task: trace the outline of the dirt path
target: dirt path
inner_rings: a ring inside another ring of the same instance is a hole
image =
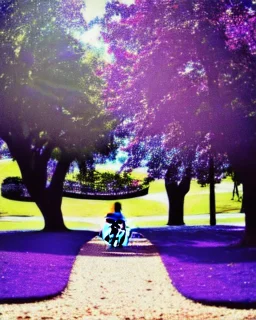
[[[73,268],[68,286],[62,295],[51,300],[34,303],[18,304],[6,304],[0,305],[0,320],[18,320],[25,319],[36,320],[40,319],[65,320],[79,319],[88,320],[93,319],[97,320],[106,319],[110,320],[121,319],[148,319],[152,320],[163,319],[179,320],[190,319],[198,320],[213,319],[235,320],[256,319],[255,311],[239,310],[205,306],[186,299],[180,295],[172,285],[167,273],[155,248],[147,239],[136,239],[132,241],[130,246],[124,249],[107,250],[100,238],[96,237],[82,247]]]

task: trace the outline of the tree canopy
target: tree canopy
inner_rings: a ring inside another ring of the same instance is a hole
[[[21,171],[23,180],[36,203],[44,214],[48,211],[50,228],[56,228],[58,223],[51,225],[51,216],[50,212],[55,211],[52,215],[61,216],[60,210],[63,180],[70,164],[75,159],[86,161],[93,158],[94,153],[100,153],[107,154],[111,148],[110,132],[114,123],[113,117],[106,111],[102,96],[104,82],[96,73],[97,68],[102,62],[100,55],[87,45],[80,42],[76,33],[85,32],[88,27],[83,19],[81,11],[82,1],[73,2],[69,1],[21,1],[7,1],[1,5],[0,30],[0,82],[1,86],[0,99],[0,115],[1,119],[0,136],[7,144],[12,155],[16,159]],[[56,158],[58,163],[49,186],[47,186],[47,164],[50,158]]]
[[[99,60],[93,51],[80,45],[65,29],[59,18],[60,4],[53,7],[46,3],[36,3],[32,1],[21,1],[12,5],[12,13],[8,15],[2,28],[1,37],[1,85],[2,89],[1,94],[1,135],[13,136],[17,135],[30,140],[33,145],[39,144],[40,148],[50,143],[55,147],[59,147],[68,152],[75,151],[78,146],[93,150],[97,150],[103,142],[104,134],[109,129],[106,115],[101,97],[101,91],[104,83],[95,74],[95,69]]]
[[[131,6],[114,4],[109,6],[106,25],[105,39],[114,54],[114,62],[105,73],[108,83],[107,95],[110,108],[121,115],[125,119],[124,126],[137,130],[140,137],[157,133],[165,133],[167,137],[174,137],[194,141],[199,134],[202,138],[210,131],[220,134],[225,134],[227,145],[232,141],[236,125],[236,114],[239,110],[238,118],[241,122],[241,117],[248,116],[254,106],[254,59],[250,54],[248,47],[253,47],[245,38],[243,45],[238,34],[239,46],[232,48],[230,42],[241,27],[240,24],[231,35],[230,30],[239,15],[246,24],[248,15],[254,15],[248,8],[231,6],[219,1],[182,1],[178,3],[174,1],[150,1],[142,0]],[[231,113],[234,127],[228,129],[226,124]],[[247,85],[246,101],[241,99],[245,99],[245,85]],[[243,104],[243,108],[239,108],[239,104]]]
[[[255,69],[255,13],[250,2],[232,1],[197,1],[137,0],[134,5],[126,6],[117,2],[109,4],[106,16],[104,37],[114,56],[113,61],[106,70],[108,107],[121,118],[123,131],[132,132],[135,144],[148,136],[165,135],[165,147],[169,149],[185,142],[189,148],[198,144],[207,134],[211,132],[213,153],[227,151],[232,164],[239,173],[244,184],[245,196],[248,202],[246,220],[247,226],[256,226],[256,219],[252,212],[254,207],[251,193],[256,175],[255,162],[256,158],[255,93]]]

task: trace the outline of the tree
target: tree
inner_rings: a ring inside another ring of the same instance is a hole
[[[57,1],[52,4],[46,1],[38,2],[30,1],[7,1],[2,6],[0,21],[0,52],[1,56],[0,69],[0,81],[2,89],[0,95],[0,136],[7,144],[12,156],[18,163],[22,176],[23,181],[33,199],[43,214],[45,222],[45,230],[65,230],[61,209],[63,182],[70,165],[73,160],[85,161],[93,158],[93,154],[97,152],[107,153],[112,145],[109,135],[114,120],[105,111],[101,96],[103,81],[94,73],[101,59],[89,48],[81,45],[72,35],[72,26],[76,26],[77,19],[76,14],[81,14],[79,10],[74,14],[75,7],[67,9],[61,1]],[[47,185],[47,165],[51,159],[57,159],[57,164],[49,185]]]
[[[196,179],[202,186],[209,184],[210,188],[210,225],[216,225],[215,211],[215,184],[220,182],[226,176],[229,166],[229,162],[226,154],[222,154],[218,153],[214,154],[211,149],[211,137],[208,133],[205,138],[195,149],[189,148],[186,144],[182,144],[169,150],[165,145],[165,136],[160,136],[148,137],[142,141],[141,139],[137,142],[133,140],[127,143],[123,149],[128,155],[122,166],[121,170],[131,170],[137,167],[143,166],[147,167],[148,180],[161,179],[165,179],[165,186],[169,202],[168,225],[184,225],[184,208],[185,196],[189,191],[192,178]],[[129,138],[128,132],[126,137]]]
[[[185,146],[180,145],[178,148],[173,148],[169,150],[165,148],[164,141],[165,141],[163,136],[156,136],[152,137],[148,137],[142,141],[138,142],[131,141],[124,149],[128,154],[127,160],[124,163],[121,170],[131,170],[142,165],[147,167],[148,176],[147,178],[149,182],[156,179],[165,179],[165,187],[169,202],[168,218],[167,225],[184,225],[184,202],[186,194],[190,191],[190,183],[193,176],[193,165],[194,153]]]
[[[147,137],[152,137],[153,141],[156,134],[165,134],[165,142],[163,146],[167,151],[164,156],[172,152],[174,146],[184,152],[179,152],[179,160],[169,164],[168,169],[164,164],[165,176],[165,184],[169,200],[169,215],[168,224],[177,225],[184,224],[183,217],[183,210],[184,198],[189,189],[191,178],[191,162],[193,157],[187,155],[188,145],[194,150],[198,141],[187,134],[177,121],[173,121],[169,117],[168,108],[164,108],[166,112],[163,116],[159,102],[162,96],[166,104],[170,98],[168,90],[165,85],[168,80],[171,86],[175,86],[175,79],[171,79],[168,74],[172,72],[166,69],[167,50],[176,50],[166,44],[158,46],[156,50],[153,49],[153,42],[160,30],[152,31],[155,19],[160,21],[165,3],[154,3],[154,8],[150,11],[151,2],[138,3],[137,10],[135,6],[126,7],[117,3],[109,6],[109,12],[107,16],[110,22],[107,26],[105,37],[115,55],[115,63],[105,72],[109,85],[106,93],[111,110],[121,116],[122,126],[126,132],[133,132],[134,138],[131,145],[138,143]],[[113,11],[121,15],[121,23],[114,22],[108,16]],[[188,139],[185,149],[181,137],[186,134]],[[157,151],[152,150],[154,155],[150,162],[151,167],[156,159]],[[185,94],[191,96],[191,91],[196,89],[188,87]],[[133,29],[129,26],[130,20],[137,27]],[[184,116],[184,110],[180,110],[180,117]],[[153,105],[158,112],[150,110]],[[159,174],[154,169],[150,171],[157,175]],[[174,65],[169,64],[170,68],[175,68],[175,62]],[[156,62],[158,63],[156,73],[155,66]],[[181,167],[175,170],[178,163]],[[162,159],[163,164],[167,162]],[[185,171],[184,164],[187,166]]]
[[[236,96],[231,100],[232,112],[226,113],[226,119],[229,117],[227,133],[232,144],[227,145],[230,160],[233,169],[239,177],[243,187],[243,205],[245,214],[246,226],[246,232],[242,243],[252,245],[256,245],[256,217],[255,213],[256,209],[255,196],[254,194],[256,173],[255,160],[256,155],[255,138],[255,119],[256,77],[256,62],[255,55],[256,49],[255,26],[256,20],[255,11],[245,8],[241,3],[233,7],[223,15],[223,20],[226,25],[227,46],[234,56],[233,62],[236,68],[233,67],[233,80],[230,87],[231,90],[236,92]]]
[[[107,30],[105,37],[115,56],[115,62],[105,73],[109,84],[107,94],[108,100],[112,110],[121,116],[124,120],[122,126],[129,132],[133,132],[135,136],[134,140],[138,142],[150,136],[154,139],[154,134],[165,134],[165,144],[160,146],[166,149],[165,158],[175,145],[175,150],[180,150],[178,160],[173,158],[166,168],[166,159],[161,159],[165,170],[165,185],[169,200],[169,214],[168,225],[179,225],[184,224],[183,217],[184,198],[189,190],[192,176],[192,163],[196,147],[203,135],[199,129],[196,137],[190,129],[196,126],[196,121],[202,117],[200,113],[197,119],[190,117],[190,123],[185,123],[188,112],[185,101],[189,101],[191,109],[196,113],[198,104],[206,99],[204,89],[205,81],[201,65],[190,60],[195,56],[195,47],[184,52],[184,43],[180,43],[174,40],[182,38],[188,47],[191,42],[191,36],[184,32],[186,28],[183,19],[188,10],[184,6],[176,13],[178,5],[173,2],[163,1],[136,1],[137,6],[126,7],[115,2],[109,9],[110,19],[107,14]],[[121,19],[119,23],[112,19],[113,13],[121,15]],[[168,20],[168,15],[175,13],[177,19],[173,21]],[[157,152],[153,151],[154,155],[150,162],[151,167],[156,157]],[[173,105],[169,108],[170,101]]]
[[[210,134],[207,134],[205,138],[198,146],[196,150],[196,154],[194,164],[194,170],[195,176],[198,182],[202,186],[209,184],[209,199],[210,225],[216,225],[216,214],[215,191],[215,184],[220,182],[226,175],[228,171],[229,166],[229,162],[226,154],[216,153],[218,152],[213,152],[211,142],[212,138]]]
[[[256,222],[256,204],[252,197],[256,179],[255,156],[256,156],[255,143],[255,56],[252,52],[255,35],[245,38],[239,30],[241,23],[247,28],[247,20],[253,27],[255,12],[241,4],[234,4],[229,1],[157,1],[139,0],[133,5],[128,7],[115,2],[109,5],[106,17],[106,26],[105,39],[114,55],[114,61],[106,71],[108,104],[112,111],[123,119],[123,124],[133,130],[138,140],[146,136],[161,133],[173,138],[174,135],[189,146],[194,145],[208,133],[214,134],[214,139],[212,144],[213,152],[227,153],[232,165],[240,175],[244,186],[246,225],[245,242],[250,243],[256,242],[255,236]],[[238,44],[232,48],[230,44],[234,29]],[[231,28],[234,21],[242,21],[239,25]]]

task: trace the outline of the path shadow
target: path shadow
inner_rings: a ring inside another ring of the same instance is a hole
[[[72,255],[77,254],[80,248],[83,243],[88,241],[94,237],[98,233],[93,231],[80,231],[58,232],[29,231],[9,231],[7,232],[0,232],[0,252],[19,252],[44,253],[60,255]]]
[[[235,308],[256,308],[256,284],[255,280],[256,270],[256,248],[235,247],[231,245],[240,239],[244,232],[244,227],[224,226],[217,226],[215,227],[171,227],[140,230],[156,247],[159,253],[172,282],[178,291],[186,297],[195,301],[210,305],[223,306]]]
[[[0,232],[0,303],[22,303],[48,299],[60,294],[65,288],[69,280],[71,270],[76,257],[80,251],[81,255],[112,257],[132,257],[136,255],[144,257],[158,254],[153,245],[149,245],[146,239],[131,239],[131,246],[123,248],[115,248],[111,250],[107,250],[103,240],[96,236],[98,232],[86,231],[56,232],[25,231],[27,232]],[[84,245],[85,249],[81,250]]]
[[[83,244],[95,236],[95,232],[85,231],[74,231],[70,232],[0,232],[0,303],[20,303],[48,299],[61,293],[67,285],[72,267],[75,259],[79,251]]]

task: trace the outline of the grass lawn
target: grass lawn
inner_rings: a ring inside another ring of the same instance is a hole
[[[196,194],[191,194],[189,192],[185,199],[185,204],[184,206],[185,214],[189,215],[190,214],[202,214],[209,213],[209,195],[208,193]],[[215,195],[216,205],[216,211],[217,213],[240,212],[241,204],[242,203],[235,200],[231,200],[231,192],[224,192],[218,193],[217,191]],[[203,188],[203,190],[207,192],[208,191],[208,187]],[[231,183],[231,187],[232,189],[232,185]]]
[[[127,218],[150,216],[159,216],[160,220],[138,222],[136,226],[161,226],[166,224],[168,209],[168,205],[166,201],[166,194],[163,180],[157,180],[150,184],[149,194],[153,199],[147,196],[136,198],[121,200],[123,206],[123,210]],[[12,222],[4,221],[1,217],[9,216],[24,217],[41,217],[41,213],[35,204],[31,202],[14,201],[6,199],[0,196],[0,230],[32,229],[31,228],[39,229],[43,228],[43,221],[18,221]],[[63,198],[62,208],[64,217],[99,217],[103,217],[112,210],[113,200],[91,200],[67,198]],[[190,191],[186,197],[185,202],[185,221],[187,216],[193,214],[198,214],[198,220],[193,220],[193,224],[209,224],[209,219],[200,220],[200,214],[209,213],[209,187],[202,188],[196,181],[192,181]],[[233,184],[230,179],[225,179],[220,185],[216,185],[216,212],[240,212],[241,202],[231,200]],[[20,171],[15,161],[0,161],[0,184],[7,176],[20,176]],[[95,223],[68,221],[66,225],[70,228],[80,228],[95,227]],[[137,171],[135,174],[137,178],[143,179],[145,174]],[[218,190],[220,186],[225,186],[220,193]],[[229,221],[233,221],[232,214]],[[166,216],[165,220],[162,216]],[[190,221],[185,224],[190,224]]]

